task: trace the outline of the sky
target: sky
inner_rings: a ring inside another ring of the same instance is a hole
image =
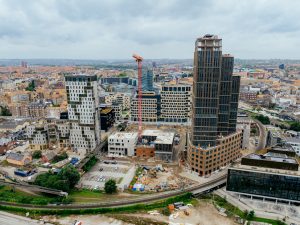
[[[145,58],[154,59],[166,58],[175,59],[193,59],[194,46],[196,38],[208,34],[215,34],[223,39],[223,52],[231,54],[238,58],[247,59],[266,59],[271,58],[300,59],[300,0],[136,0],[0,0],[0,58],[4,59],[17,58],[57,58],[80,59],[129,59],[133,53],[138,53]]]

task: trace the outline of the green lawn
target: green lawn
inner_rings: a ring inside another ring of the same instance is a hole
[[[61,197],[55,197],[40,195],[39,196],[30,194],[30,193],[25,192],[18,189],[14,189],[10,187],[6,186],[0,186],[0,201],[15,202],[20,203],[31,204],[44,205],[50,203],[55,203],[63,201]]]

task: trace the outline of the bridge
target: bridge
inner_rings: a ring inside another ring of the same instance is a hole
[[[0,180],[0,185],[3,185],[12,187],[25,188],[30,189],[30,190],[39,192],[44,193],[55,195],[66,197],[69,194],[66,192],[64,192],[60,190],[48,188],[43,187],[35,185],[26,184],[13,182],[9,182],[2,180]]]
[[[150,203],[154,201],[161,200],[187,193],[191,192],[196,196],[207,193],[220,187],[226,185],[227,174],[223,174],[208,182],[201,184],[196,185],[180,190],[166,192],[154,194],[147,195],[139,197],[132,199],[128,199],[113,201],[104,201],[100,203],[72,204],[65,205],[61,206],[53,205],[40,205],[22,204],[10,202],[5,202],[1,201],[0,203],[1,205],[21,207],[23,208],[42,209],[55,209],[59,210],[70,209],[84,209],[101,208],[105,208],[118,207],[136,204],[141,203]]]

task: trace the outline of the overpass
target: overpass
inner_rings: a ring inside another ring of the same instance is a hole
[[[161,200],[172,197],[187,193],[192,193],[196,196],[207,193],[220,187],[226,184],[227,174],[223,174],[210,181],[205,183],[196,185],[180,190],[166,192],[147,195],[139,197],[132,199],[128,199],[113,201],[105,201],[98,203],[73,204],[63,205],[40,205],[22,204],[10,202],[5,202],[1,201],[0,203],[1,205],[12,206],[35,209],[55,209],[59,210],[70,209],[81,209],[104,208],[108,208],[126,206],[141,203],[150,203],[154,201]]]
[[[30,189],[30,190],[39,192],[44,193],[55,195],[62,196],[66,197],[68,194],[67,192],[64,192],[60,190],[48,188],[43,187],[35,185],[23,184],[24,183],[9,182],[2,180],[0,180],[0,185],[3,185],[12,187],[25,188]]]

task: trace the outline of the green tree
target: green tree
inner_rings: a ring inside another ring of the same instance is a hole
[[[42,156],[42,152],[39,150],[37,150],[33,152],[32,157],[35,159],[40,159]]]
[[[75,185],[76,185],[80,178],[80,176],[79,172],[75,169],[73,165],[69,164],[62,169],[61,170],[58,174],[54,174],[50,171],[47,173],[41,174],[36,177],[35,184],[41,186],[60,190],[68,192],[73,189]]]
[[[252,220],[254,218],[255,214],[256,213],[252,210],[248,213],[247,218],[248,220]]]
[[[105,185],[104,189],[107,194],[111,194],[116,192],[117,190],[117,188],[115,180],[112,179],[108,180],[105,184]]]
[[[12,115],[9,109],[5,106],[0,106],[1,110],[0,109],[1,113],[0,115],[3,116],[12,116]]]
[[[255,115],[255,119],[259,120],[262,124],[266,125],[270,124],[270,120],[268,116],[261,115],[257,115],[256,117]]]
[[[67,180],[71,189],[77,184],[80,179],[80,175],[76,168],[73,165],[69,164],[62,169],[58,175],[60,176],[61,180]]]
[[[290,129],[298,132],[300,131],[300,122],[292,122],[290,126]]]
[[[25,89],[27,91],[35,91],[35,85],[33,80],[32,80]]]

